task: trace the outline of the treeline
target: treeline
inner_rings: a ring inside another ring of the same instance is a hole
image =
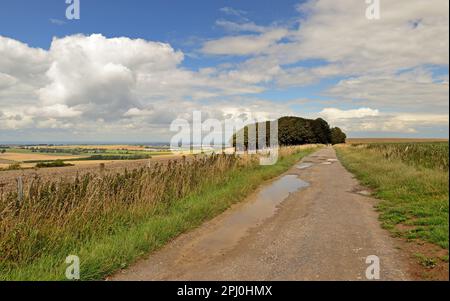
[[[338,127],[331,128],[328,123],[328,122],[321,118],[315,119],[316,120],[297,117],[283,117],[278,120],[278,143],[282,146],[296,145],[313,144],[338,144],[346,142],[346,134]],[[259,134],[265,126],[266,146],[270,146],[270,137],[271,121],[265,122],[249,125],[239,131],[238,136],[244,135],[244,145],[236,145],[236,134],[232,137],[233,146],[248,148],[250,141],[251,148],[255,146],[258,148],[263,148],[258,144]],[[254,134],[250,134],[251,138],[249,142],[249,132]]]

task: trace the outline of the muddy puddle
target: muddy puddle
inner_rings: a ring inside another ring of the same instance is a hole
[[[308,187],[309,183],[302,180],[295,175],[286,175],[275,181],[261,190],[256,196],[239,208],[226,215],[218,228],[212,231],[201,237],[197,238],[197,242],[189,247],[196,249],[199,253],[208,252],[208,254],[217,253],[225,249],[232,248],[249,230],[275,214],[277,210],[277,206],[283,202],[290,194],[304,188]]]
[[[297,166],[298,169],[306,169],[311,167],[315,164],[314,163],[306,162],[305,163],[301,163],[298,165]]]

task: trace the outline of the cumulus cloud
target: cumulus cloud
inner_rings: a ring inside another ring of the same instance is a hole
[[[283,34],[271,40],[267,35],[275,29],[269,27],[255,31],[254,35],[240,34],[208,41],[203,45],[202,52],[212,55],[253,55],[230,74],[235,78],[241,78],[253,83],[275,83],[279,88],[306,86],[319,83],[325,79],[338,79],[337,84],[330,86],[323,91],[323,95],[351,105],[379,107],[394,112],[389,119],[391,129],[378,122],[363,125],[368,129],[389,130],[398,129],[403,131],[415,122],[417,126],[424,124],[423,115],[417,116],[406,122],[404,112],[417,111],[430,114],[429,122],[442,126],[440,113],[448,113],[448,75],[433,75],[433,68],[437,66],[448,68],[449,31],[448,22],[448,1],[444,0],[405,0],[382,2],[382,15],[380,20],[367,20],[365,14],[367,4],[363,1],[356,3],[354,1],[312,0],[300,4],[297,8],[301,14],[298,27],[294,29],[285,26]],[[339,119],[340,111],[325,112],[328,119]],[[344,114],[360,114],[362,110],[356,109]],[[231,28],[235,27],[234,33],[239,32],[239,27],[231,24],[224,23]],[[320,61],[319,65],[307,65],[310,60]],[[379,120],[388,117],[383,116],[366,116]]]
[[[119,138],[141,132],[159,136],[168,129],[168,124],[177,117],[189,117],[193,110],[203,110],[208,117],[223,118],[251,113],[273,119],[286,114],[306,116],[306,112],[292,110],[293,102],[280,103],[251,96],[268,90],[279,91],[289,87],[300,87],[327,82],[319,96],[329,99],[328,109],[319,104],[308,114],[320,116],[349,131],[377,131],[413,133],[424,127],[448,128],[448,24],[448,0],[403,0],[382,2],[382,19],[375,21],[365,19],[366,2],[326,0],[309,0],[299,6],[298,26],[274,24],[261,26],[249,20],[247,12],[227,7],[220,9],[230,20],[218,20],[215,24],[229,32],[227,36],[207,41],[198,49],[197,56],[219,56],[230,62],[197,70],[183,68],[184,53],[168,44],[124,37],[107,38],[99,34],[89,35],[74,35],[61,38],[54,38],[48,50],[31,47],[17,40],[0,36],[0,127],[3,133],[7,130],[61,129],[74,135],[117,134]],[[318,104],[316,100],[303,100],[310,105]],[[242,60],[234,60],[234,56],[243,56]]]
[[[319,116],[325,118],[334,126],[338,126],[350,132],[382,132],[405,133],[417,133],[419,127],[430,126],[444,126],[448,124],[449,120],[448,114],[434,114],[412,113],[391,113],[381,112],[377,109],[365,108],[343,110],[336,108],[324,108],[319,114]]]
[[[324,108],[319,114],[328,120],[333,121],[342,119],[346,119],[361,118],[368,117],[379,116],[379,110],[368,108],[363,108],[347,110],[342,110],[335,108]]]
[[[219,68],[202,69],[197,72],[184,69],[180,65],[184,58],[184,54],[167,44],[138,39],[120,38],[107,38],[98,34],[88,36],[76,35],[60,38],[54,38],[48,51],[33,48],[9,38],[1,37],[0,74],[0,100],[2,111],[0,119],[1,128],[12,130],[19,129],[31,131],[38,129],[51,129],[72,130],[73,134],[85,131],[103,131],[120,132],[124,129],[150,132],[161,126],[167,130],[171,121],[195,110],[202,110],[212,116],[223,119],[229,112],[231,108],[245,112],[251,109],[258,112],[253,100],[246,102],[242,100],[236,103],[228,98],[237,95],[262,92],[264,88],[258,85],[264,78],[253,79],[242,74],[237,75],[231,70],[223,70]],[[205,105],[203,101],[215,99],[211,105]],[[264,108],[268,108],[269,104],[265,102]],[[18,68],[13,68],[14,63]]]

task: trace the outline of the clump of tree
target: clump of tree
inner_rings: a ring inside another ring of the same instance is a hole
[[[64,161],[60,160],[54,160],[56,161],[46,162],[41,162],[36,165],[37,168],[44,168],[61,167],[74,166],[73,164],[65,163]]]
[[[278,143],[282,146],[296,145],[313,144],[330,144],[345,143],[346,135],[338,128],[330,128],[328,122],[321,118],[315,119],[308,119],[297,117],[283,117],[278,120]],[[270,129],[274,128],[270,121],[250,125],[245,127],[232,137],[232,142],[234,147],[241,147],[248,149],[250,144],[250,148],[256,148],[260,149],[270,145]],[[265,140],[266,146],[260,145],[260,132],[265,132],[266,139]],[[241,137],[244,136],[244,146],[236,145],[236,136]],[[249,135],[251,138],[249,141]],[[265,126],[265,131],[263,130]]]
[[[346,138],[347,138],[346,134],[338,127],[336,127],[331,129],[331,142],[333,145],[337,144],[341,144],[346,142]]]

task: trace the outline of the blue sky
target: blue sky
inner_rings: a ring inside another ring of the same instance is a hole
[[[19,38],[31,46],[44,48],[48,48],[54,36],[60,37],[80,33],[88,34],[101,33],[107,37],[118,37],[123,36],[170,43],[174,48],[192,49],[194,45],[190,45],[190,41],[194,39],[208,39],[222,37],[225,31],[215,25],[216,20],[227,18],[240,21],[241,17],[224,13],[221,9],[227,7],[246,12],[243,16],[261,25],[268,25],[274,22],[283,22],[294,21],[298,15],[294,8],[298,1],[281,1],[276,5],[269,0],[233,1],[215,1],[203,0],[187,1],[179,0],[157,1],[136,0],[122,1],[99,0],[89,1],[80,1],[81,5],[82,17],[80,21],[68,21],[65,17],[65,11],[68,5],[62,0],[51,0],[37,1],[18,0],[14,1],[2,1],[0,15],[0,27],[4,36]],[[59,26],[49,22],[51,19],[67,22]],[[195,64],[202,65],[207,64],[203,60]]]
[[[265,0],[207,1],[81,0],[81,20],[67,20],[65,14],[67,5],[64,0],[27,1],[23,0],[5,0],[0,5],[0,141],[34,141],[38,140],[67,141],[88,141],[101,138],[106,141],[157,141],[170,139],[170,122],[177,118],[189,116],[193,110],[201,110],[206,116],[220,120],[228,116],[252,115],[264,118],[276,118],[283,115],[294,115],[312,118],[321,117],[355,137],[448,137],[448,0],[403,0],[393,4],[382,4],[380,20],[367,20],[365,1],[273,1]]]

